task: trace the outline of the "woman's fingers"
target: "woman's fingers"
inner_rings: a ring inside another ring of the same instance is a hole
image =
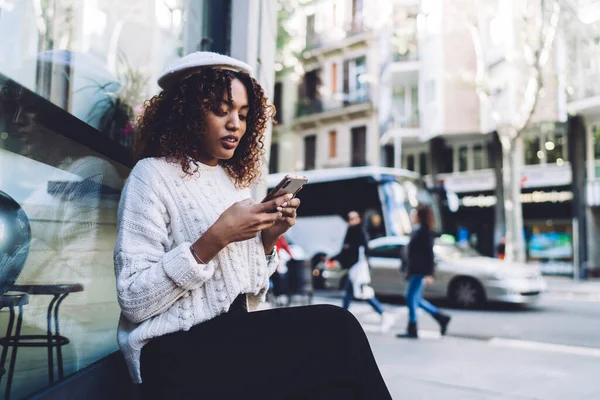
[[[285,218],[289,217],[294,218],[296,217],[296,208],[292,207],[286,207],[281,210],[282,216]]]

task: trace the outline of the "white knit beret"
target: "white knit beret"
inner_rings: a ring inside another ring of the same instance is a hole
[[[228,56],[217,53],[204,51],[202,52],[198,51],[185,56],[172,64],[160,75],[157,82],[160,87],[164,89],[174,82],[180,81],[198,71],[204,67],[214,67],[252,74],[252,69],[248,64]]]

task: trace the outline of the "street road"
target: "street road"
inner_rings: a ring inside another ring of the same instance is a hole
[[[395,339],[395,334],[404,330],[406,322],[406,307],[397,299],[382,299],[386,310],[396,316],[396,322],[389,332],[380,332],[378,315],[365,303],[355,301],[350,309],[357,317],[368,334],[374,352],[394,399],[570,399],[600,399],[600,301],[584,301],[567,299],[548,293],[537,305],[529,307],[494,305],[475,311],[446,309],[453,317],[447,336],[441,339],[435,321],[421,312],[419,325],[421,340]],[[341,304],[341,292],[318,292],[314,303]]]

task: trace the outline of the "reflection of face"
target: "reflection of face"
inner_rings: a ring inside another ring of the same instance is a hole
[[[411,219],[413,223],[414,224],[418,224],[420,223],[417,212],[414,208],[411,212]]]
[[[239,79],[234,79],[231,84],[231,90],[232,98],[227,101],[227,92],[216,110],[209,111],[206,116],[207,129],[205,134],[201,136],[200,143],[201,152],[198,156],[198,160],[203,163],[209,165],[217,165],[218,160],[227,160],[232,158],[239,143],[246,131],[247,117],[249,110],[248,95],[245,86]]]
[[[352,212],[348,214],[348,222],[350,226],[354,226],[360,224],[361,221],[360,218],[359,214],[355,212]]]
[[[371,224],[375,227],[377,227],[381,225],[381,217],[379,214],[375,214],[371,216]]]

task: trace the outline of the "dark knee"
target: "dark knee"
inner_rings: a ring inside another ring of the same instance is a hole
[[[341,307],[333,305],[318,305],[312,306],[319,310],[320,317],[329,321],[333,324],[341,326],[349,327],[353,329],[359,328],[362,332],[362,327],[359,322],[353,314],[347,310]]]

